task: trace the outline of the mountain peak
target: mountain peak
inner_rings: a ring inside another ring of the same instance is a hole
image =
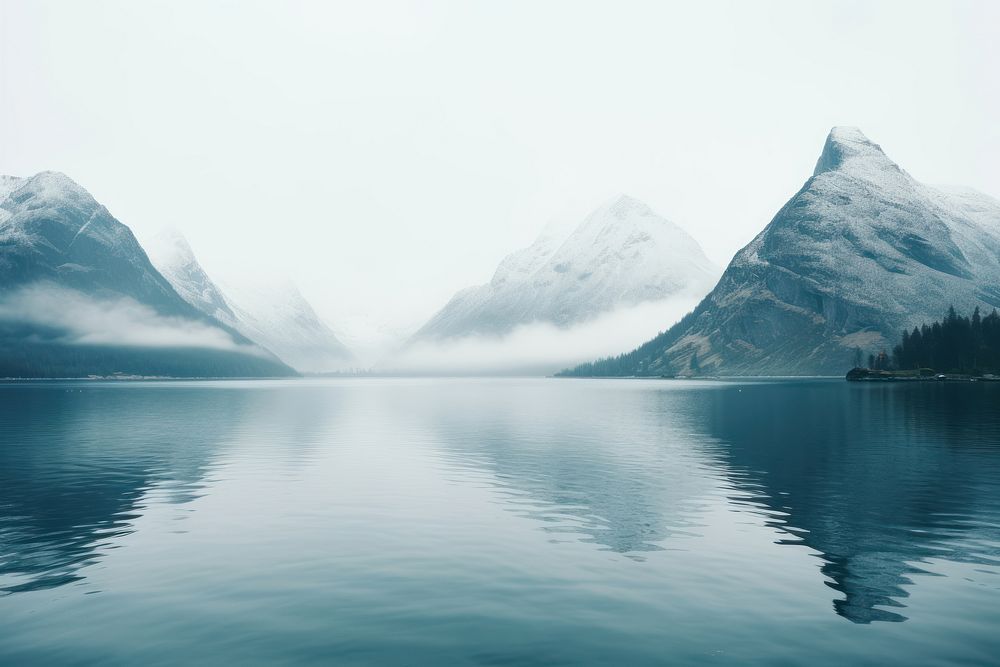
[[[25,179],[19,177],[7,175],[0,175],[0,201],[4,200],[9,195],[24,183]]]
[[[832,128],[827,138],[821,155],[817,162],[813,175],[817,176],[826,172],[838,170],[851,162],[862,161],[870,165],[899,169],[885,154],[880,146],[867,138],[859,128],[846,126],[837,126]]]
[[[651,213],[651,209],[643,202],[626,194],[620,194],[607,205],[607,210],[619,218],[623,218],[631,212],[635,212],[641,215],[646,215]]]
[[[28,184],[36,184],[42,187],[61,190],[78,191],[86,191],[82,187],[71,178],[62,172],[54,171],[43,171],[36,174],[28,179]]]
[[[857,126],[835,126],[829,131],[828,139],[841,143],[853,143],[870,144],[872,143],[862,131]]]
[[[179,253],[188,256],[193,256],[193,251],[187,239],[184,235],[178,228],[171,226],[167,226],[160,229],[152,238],[153,243],[164,248],[173,248]]]
[[[18,193],[19,202],[32,202],[25,204],[30,208],[36,208],[39,202],[72,202],[82,208],[95,208],[100,206],[89,192],[69,177],[60,172],[50,171],[44,171],[19,181],[15,189]]]
[[[144,246],[148,255],[158,268],[162,266],[176,267],[196,265],[197,261],[190,245],[182,233],[175,227],[169,226],[163,228],[148,239]]]

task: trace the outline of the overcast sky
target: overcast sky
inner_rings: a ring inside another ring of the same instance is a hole
[[[459,288],[488,280],[501,257],[530,243],[548,221],[573,220],[620,192],[632,194],[689,231],[720,266],[757,233],[810,174],[831,125],[858,125],[916,178],[927,182],[966,184],[1000,197],[1000,2],[432,2],[117,2],[0,0],[0,173],[27,175],[48,169],[66,172],[141,236],[170,224],[183,230],[210,273],[273,272],[289,274],[328,320],[363,314],[393,324],[419,323]]]

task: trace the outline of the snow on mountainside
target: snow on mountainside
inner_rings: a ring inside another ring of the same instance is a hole
[[[627,196],[622,196],[596,210],[568,235],[547,231],[534,244],[509,256],[501,262],[490,283],[462,290],[414,335],[414,340],[439,340],[477,335],[503,335],[522,325],[546,323],[567,327],[590,321],[613,310],[680,296],[703,295],[710,287],[717,273],[695,240],[674,224],[658,216],[645,204]]]
[[[5,175],[0,175],[0,203],[4,200],[16,189],[24,184],[25,179],[17,177]],[[0,207],[0,224],[12,215],[6,210]]]
[[[0,376],[44,377],[120,373],[145,375],[230,376],[290,375],[292,370],[233,330],[208,317],[183,300],[153,265],[129,228],[117,220],[83,188],[61,173],[43,172],[29,178],[0,178],[0,328]]]
[[[177,305],[176,295],[165,280],[155,271],[129,228],[119,222],[85,190],[66,176],[56,172],[43,172],[26,179],[4,178],[3,186],[7,193],[0,205],[5,217],[0,222],[0,276],[3,288],[8,290],[17,285],[45,279],[85,289],[103,289],[122,292],[136,299],[156,302],[162,306]]]
[[[85,190],[65,175],[55,172],[43,172],[30,178],[18,179],[5,176],[2,182],[7,194],[0,204],[6,216],[0,223],[0,291],[8,292],[18,287],[42,281],[90,293],[125,295],[139,302],[155,306],[162,314],[183,316],[195,314],[151,264],[145,252],[128,227],[118,221]]]
[[[295,286],[289,283],[259,282],[251,286],[244,283],[226,283],[224,289],[211,279],[200,265],[186,239],[177,230],[164,230],[147,243],[152,261],[183,298],[201,311],[225,323],[270,351],[299,372],[321,372],[345,369],[353,363],[353,356],[327,325],[323,323]]]
[[[277,281],[257,284],[222,282],[222,288],[235,315],[238,329],[245,335],[273,352],[284,361],[301,372],[327,372],[345,370],[356,365],[355,357],[349,349],[343,345],[328,325],[322,321],[309,303],[292,283]]]
[[[235,315],[220,290],[202,268],[187,241],[179,232],[173,229],[167,229],[160,232],[146,243],[146,248],[152,262],[183,299],[206,314],[235,327],[237,323]]]
[[[950,304],[964,313],[1000,306],[1000,202],[974,190],[951,188],[934,188],[917,182],[856,128],[833,128],[811,177],[758,236],[735,256],[716,287],[689,317],[619,361],[586,365],[574,371],[581,374],[669,374],[699,372],[734,374],[840,374],[850,367],[856,347],[867,353],[891,348],[903,330],[941,317]]]

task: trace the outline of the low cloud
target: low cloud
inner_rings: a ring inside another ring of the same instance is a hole
[[[0,320],[43,327],[62,332],[56,342],[73,345],[115,346],[165,348],[205,348],[255,353],[258,348],[239,344],[226,332],[205,322],[161,315],[151,308],[130,298],[95,299],[81,292],[51,285],[33,285],[13,292],[0,298]]]
[[[410,346],[380,364],[378,370],[386,372],[441,374],[547,374],[588,361],[629,351],[668,328],[696,306],[700,299],[693,297],[679,297],[617,310],[585,323],[569,328],[561,328],[546,322],[520,326],[504,337],[474,336],[437,342],[422,342]]]

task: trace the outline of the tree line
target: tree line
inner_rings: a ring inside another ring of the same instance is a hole
[[[892,350],[891,365],[897,370],[909,370],[928,368],[941,372],[971,374],[1000,372],[1000,316],[995,309],[983,318],[977,306],[971,317],[960,316],[950,306],[944,319],[903,332],[901,342]]]

